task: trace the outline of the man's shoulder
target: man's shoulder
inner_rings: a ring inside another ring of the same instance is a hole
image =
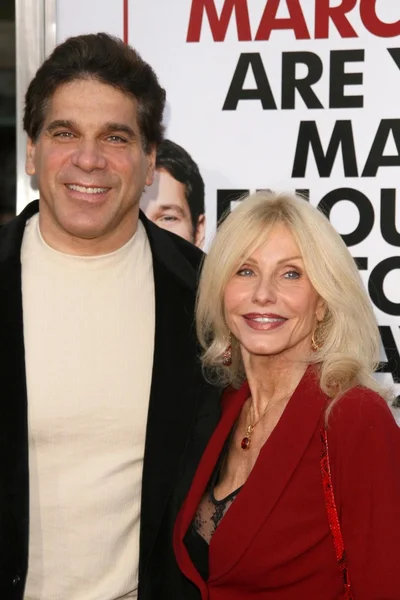
[[[5,257],[11,256],[19,253],[25,228],[27,222],[38,210],[38,201],[35,201],[28,204],[21,213],[16,216],[6,223],[0,226],[0,256]]]
[[[0,224],[0,236],[5,236],[12,232],[16,231],[23,230],[27,222],[32,216],[38,212],[39,208],[38,202],[39,201],[35,200],[26,205],[22,211],[18,214],[13,217],[5,223]]]
[[[198,269],[202,263],[205,257],[205,253],[194,245],[181,237],[172,232],[166,231],[165,232],[176,246],[177,250],[191,263],[194,268]]]
[[[204,253],[194,245],[173,233],[159,227],[150,221],[141,213],[141,220],[145,228],[147,236],[149,240],[153,256],[153,260],[156,259],[158,264],[162,264],[171,273],[187,286],[193,290],[197,287],[199,274],[204,256]]]

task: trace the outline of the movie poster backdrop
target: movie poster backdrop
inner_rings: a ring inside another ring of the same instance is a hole
[[[354,256],[375,310],[382,338],[382,362],[380,378],[400,393],[400,201],[398,186],[400,170],[400,2],[377,0],[88,0],[57,0],[57,42],[77,33],[104,30],[119,36],[135,47],[154,68],[167,92],[168,103],[165,118],[168,138],[183,147],[198,165],[205,184],[205,250],[224,211],[232,210],[245,192],[260,189],[299,190],[314,205],[324,209]]]

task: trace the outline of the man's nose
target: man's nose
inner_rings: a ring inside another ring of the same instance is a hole
[[[81,140],[78,145],[72,157],[73,164],[82,170],[88,172],[98,169],[105,169],[107,162],[105,157],[101,151],[98,144],[95,140]]]

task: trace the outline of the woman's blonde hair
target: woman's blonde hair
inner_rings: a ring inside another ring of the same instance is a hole
[[[350,388],[356,385],[367,387],[385,395],[373,376],[379,362],[380,336],[373,310],[354,260],[343,241],[324,214],[301,197],[293,194],[269,192],[258,192],[244,198],[239,205],[220,225],[203,265],[197,301],[196,321],[198,338],[203,349],[202,361],[206,372],[221,384],[238,387],[245,378],[245,374],[238,342],[230,334],[224,315],[224,294],[226,286],[233,275],[255,250],[267,240],[271,228],[276,224],[284,224],[291,232],[301,252],[306,272],[315,290],[324,301],[326,308],[325,317],[315,332],[319,348],[305,359],[310,363],[318,363],[321,389],[334,401]],[[232,364],[228,367],[223,365],[223,354],[230,343],[232,348]]]

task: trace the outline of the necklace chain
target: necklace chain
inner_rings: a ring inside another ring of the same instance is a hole
[[[250,422],[246,429],[246,433],[244,437],[241,442],[241,448],[244,450],[249,450],[251,443],[251,436],[256,426],[262,419],[268,411],[268,410],[272,408],[278,404],[293,393],[293,389],[292,391],[287,393],[276,401],[272,403],[269,403],[259,418],[253,423]],[[249,416],[250,416],[252,406],[250,397]]]

